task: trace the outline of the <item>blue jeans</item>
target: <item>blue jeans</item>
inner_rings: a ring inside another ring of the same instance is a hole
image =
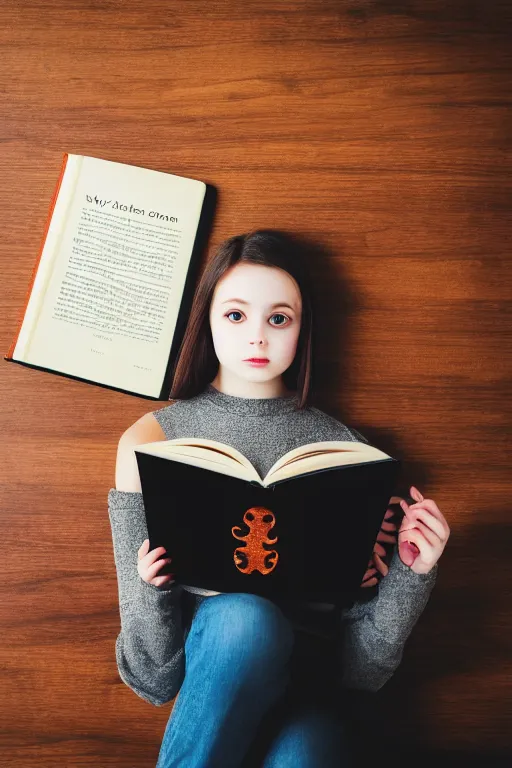
[[[330,702],[322,702],[321,696],[301,685],[309,674],[313,680],[321,665],[321,659],[300,657],[295,629],[278,606],[265,598],[245,593],[227,593],[205,598],[196,611],[189,629],[185,628],[185,678],[175,701],[165,732],[156,768],[347,768],[353,764],[340,711]],[[328,666],[325,673],[333,680],[335,670]],[[329,683],[327,679],[318,680],[319,690]],[[294,664],[298,672],[294,686]]]

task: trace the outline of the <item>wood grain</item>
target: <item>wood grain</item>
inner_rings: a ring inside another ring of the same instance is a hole
[[[377,695],[354,695],[363,735],[373,730],[376,755],[393,753],[394,765],[449,765],[499,765],[499,756],[512,752],[510,732],[511,635],[510,398],[511,285],[510,268],[512,10],[508,2],[459,0],[395,2],[330,0],[219,2],[137,0],[94,2],[0,0],[0,173],[3,355],[12,342],[64,152],[85,154],[200,179],[217,187],[220,197],[208,252],[226,237],[265,226],[301,234],[319,246],[313,270],[319,298],[317,404],[404,460],[404,479],[436,502],[451,525],[452,535],[441,561],[437,586],[408,643],[399,671]],[[1,368],[3,565],[0,658],[3,674],[1,764],[18,768],[65,766],[154,766],[172,704],[157,709],[137,697],[119,679],[113,649],[119,626],[116,578],[105,495],[113,484],[116,448],[120,434],[141,415],[165,405],[4,362]]]

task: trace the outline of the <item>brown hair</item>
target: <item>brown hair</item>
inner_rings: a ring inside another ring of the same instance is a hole
[[[297,391],[299,409],[307,407],[312,375],[313,322],[312,300],[309,288],[310,281],[306,271],[305,248],[299,241],[277,230],[258,230],[251,233],[231,237],[221,243],[213,257],[207,263],[195,292],[190,315],[177,358],[170,395],[170,399],[188,399],[202,392],[217,374],[219,362],[214,349],[209,320],[209,311],[216,284],[232,266],[238,263],[250,263],[279,268],[287,272],[296,280],[301,294],[302,304],[301,326],[295,358],[290,366],[282,375],[285,386],[290,390]]]

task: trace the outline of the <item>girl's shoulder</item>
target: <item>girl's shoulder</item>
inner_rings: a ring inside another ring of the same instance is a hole
[[[157,441],[166,439],[164,432],[159,422],[155,417],[153,412],[148,412],[142,416],[123,432],[122,439],[126,442],[134,441],[140,443]]]
[[[146,413],[135,422],[122,434],[118,444],[115,473],[115,489],[127,492],[141,492],[141,486],[137,463],[134,451],[135,446],[146,443],[161,441],[166,439],[166,434],[160,425],[153,417],[153,413]]]

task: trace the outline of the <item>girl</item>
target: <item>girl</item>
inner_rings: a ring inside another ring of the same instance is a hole
[[[150,552],[134,445],[188,435],[215,439],[238,448],[263,476],[282,454],[309,441],[366,439],[309,403],[313,354],[313,311],[301,245],[283,234],[264,230],[227,239],[218,249],[201,276],[175,370],[171,397],[176,402],[140,418],[119,440],[116,468],[116,486],[108,495],[119,596],[121,631],[116,641],[116,659],[121,678],[135,693],[156,706],[176,698],[161,746],[157,768],[230,768],[235,766],[273,768],[352,765],[343,721],[342,692],[345,688],[380,689],[392,675],[402,658],[405,642],[425,606],[435,582],[438,561],[449,535],[449,526],[436,504],[411,487],[412,506],[401,500],[404,516],[388,570],[381,541],[395,542],[389,509],[364,581],[361,599],[336,617],[331,605],[314,606],[297,599],[278,603],[248,593],[219,594],[177,583],[168,569],[173,556],[160,547]]]

